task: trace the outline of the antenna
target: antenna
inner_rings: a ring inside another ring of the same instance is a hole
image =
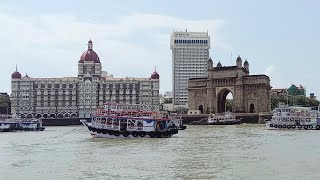
[[[16,66],[16,71],[18,71],[17,68],[17,63]]]
[[[232,50],[231,52],[231,59],[230,60],[232,66]]]

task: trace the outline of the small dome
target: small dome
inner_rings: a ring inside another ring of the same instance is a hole
[[[84,52],[81,56],[79,61],[77,62],[79,63],[83,63],[85,61],[92,61],[96,63],[100,63],[100,61],[99,57],[95,51],[93,51],[92,46],[93,45],[91,39],[88,42],[88,50]]]
[[[161,77],[159,75],[156,71],[151,74],[151,79],[159,79]]]
[[[212,61],[211,56],[208,61],[208,63],[213,63],[213,59]]]
[[[245,60],[244,65],[248,65],[249,64],[247,60]]]
[[[11,79],[21,79],[21,75],[18,71],[14,71],[16,72],[12,73],[11,77],[13,78]]]
[[[220,60],[217,64],[217,67],[222,67],[222,63],[221,65]]]
[[[239,55],[236,60],[237,61],[242,61],[241,57]]]

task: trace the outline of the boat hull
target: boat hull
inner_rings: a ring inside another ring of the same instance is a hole
[[[269,121],[266,124],[267,131],[268,130],[320,130],[320,126],[318,125],[288,125],[278,124],[274,124]]]
[[[101,129],[93,127],[92,126],[90,123],[82,122],[82,123],[93,138],[169,138],[173,136],[173,134],[177,134],[178,133],[178,129],[173,129],[169,131],[162,131],[142,132],[138,132],[118,131],[105,129]]]

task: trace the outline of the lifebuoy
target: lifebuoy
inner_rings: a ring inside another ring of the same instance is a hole
[[[316,125],[316,129],[319,130],[320,128],[320,126],[318,125]]]
[[[101,133],[103,131],[101,129],[97,129],[97,133]]]
[[[291,125],[287,125],[287,129],[291,129]]]
[[[313,129],[313,125],[309,125],[309,128],[312,129]]]
[[[127,131],[125,131],[124,133],[123,131],[123,136],[126,137],[127,137],[131,134]]]
[[[115,136],[119,136],[120,134],[120,132],[116,131],[114,133]]]
[[[304,129],[307,130],[308,129],[308,125],[304,125]]]
[[[271,124],[268,126],[273,127],[273,124]]]
[[[107,130],[106,129],[102,129],[102,134],[107,134]]]
[[[153,138],[155,137],[155,133],[154,132],[150,132],[149,135],[152,139]]]
[[[143,131],[139,133],[140,137],[145,137],[146,133]]]
[[[273,126],[276,128],[278,128],[278,125],[276,124]]]
[[[138,132],[132,132],[132,136],[135,137],[139,136],[138,135]]]
[[[92,130],[94,132],[98,131],[97,130],[97,129],[93,127]]]
[[[300,125],[298,125],[298,128],[301,129],[303,127]]]
[[[282,128],[282,125],[278,125],[278,128]]]
[[[295,129],[296,127],[296,125],[292,125],[292,129]]]
[[[108,132],[109,135],[113,135],[115,133],[111,130],[109,131]]]
[[[286,125],[283,125],[282,128],[286,128]]]

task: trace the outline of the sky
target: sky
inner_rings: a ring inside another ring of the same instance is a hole
[[[320,81],[318,77],[320,63],[319,59],[320,45],[320,1],[314,0],[285,0],[281,1],[273,0],[258,1],[254,0],[228,0],[224,1],[204,0],[191,1],[185,0],[129,0],[113,1],[109,0],[45,1],[41,0],[19,1],[15,0],[5,1],[0,0],[0,92],[11,92],[11,75],[15,70],[16,65],[23,76],[27,74],[31,77],[68,77],[77,76],[77,63],[81,55],[87,48],[87,41],[91,38],[93,42],[93,48],[100,58],[103,70],[117,77],[149,77],[156,67],[160,77],[160,93],[172,90],[172,60],[170,46],[170,36],[173,31],[208,31],[211,39],[210,55],[213,59],[214,63],[221,62],[223,66],[235,65],[235,61],[238,55],[249,61],[251,74],[266,74],[270,76],[272,88],[286,88],[293,84],[305,86],[308,94],[312,92],[320,96]]]

